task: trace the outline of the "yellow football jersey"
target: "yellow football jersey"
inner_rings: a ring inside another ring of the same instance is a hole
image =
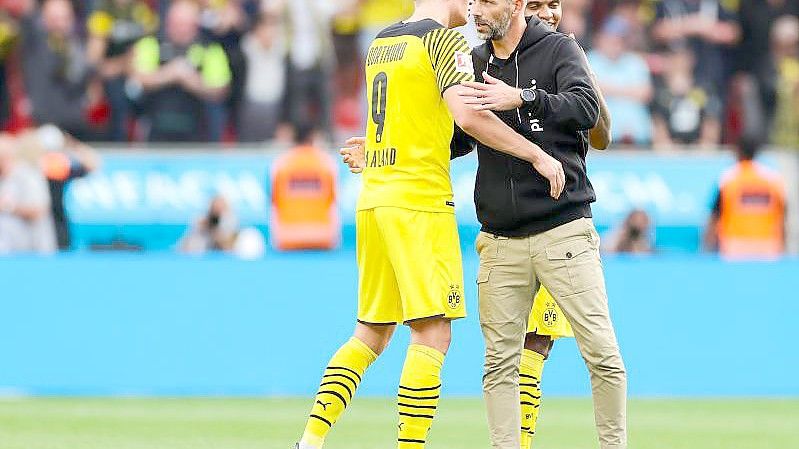
[[[382,31],[371,44],[366,60],[367,97],[369,106],[365,154],[366,166],[363,173],[363,186],[358,203],[358,210],[389,206],[429,212],[454,212],[451,183],[449,174],[451,141],[454,127],[453,118],[442,96],[447,88],[474,79],[470,48],[460,32],[445,28],[433,20],[428,19],[415,22],[395,24]]]

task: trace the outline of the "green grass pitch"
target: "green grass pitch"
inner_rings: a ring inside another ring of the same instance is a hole
[[[312,399],[233,399],[7,398],[0,400],[0,449],[290,449],[301,432]],[[708,400],[688,399],[640,399],[629,402],[630,449],[778,449],[799,448],[799,400],[731,399]],[[390,449],[395,447],[396,422],[393,398],[357,398],[328,438],[326,449]],[[596,449],[590,401],[586,399],[545,398],[535,447],[542,449]],[[479,399],[444,398],[428,441],[430,449],[489,449],[483,406]]]

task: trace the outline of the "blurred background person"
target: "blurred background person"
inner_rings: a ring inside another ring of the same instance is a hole
[[[696,83],[715,95],[725,95],[725,86],[732,68],[730,57],[732,50],[740,38],[740,28],[737,15],[729,3],[718,0],[662,0],[656,4],[656,18],[652,32],[655,41],[667,48],[686,47],[693,53],[697,62],[694,72]]]
[[[653,144],[657,147],[671,147],[676,144],[713,146],[720,144],[722,106],[720,101],[714,94],[696,83],[694,79],[694,57],[687,48],[677,48],[670,51],[666,57],[665,72],[658,81],[652,106],[653,134]]]
[[[144,0],[96,0],[95,8],[89,17],[86,26],[89,35],[88,50],[89,59],[96,68],[100,80],[103,84],[105,98],[110,109],[109,125],[105,138],[110,141],[121,142],[128,140],[128,125],[131,107],[126,88],[131,63],[132,47],[139,40],[156,32],[158,28],[158,17]]]
[[[613,121],[611,132],[613,142],[642,145],[651,142],[651,120],[648,105],[653,93],[649,69],[644,59],[626,48],[630,27],[626,20],[620,16],[612,16],[605,24],[596,40],[596,48],[588,54],[588,58],[604,96]]]
[[[772,41],[771,62],[769,66],[772,70],[773,108],[773,122],[771,128],[771,142],[776,145],[796,149],[799,145],[799,19],[795,16],[783,16],[774,22],[771,34]]]
[[[222,102],[228,93],[231,80],[231,74],[227,56],[219,44],[207,44],[202,41],[199,28],[200,10],[196,3],[189,0],[175,0],[169,7],[163,38],[147,37],[137,43],[134,50],[134,78],[142,88],[144,95],[146,126],[149,130],[147,139],[152,142],[188,142],[207,141],[210,137],[207,104]]]
[[[562,21],[558,30],[566,34],[572,34],[584,49],[591,49],[593,45],[591,25],[588,15],[591,5],[591,0],[566,0],[558,3],[562,3]]]
[[[90,103],[88,85],[95,71],[89,62],[84,41],[78,33],[72,4],[66,0],[44,0],[39,14],[34,0],[21,0],[25,5],[24,14],[21,20],[22,46],[20,54],[25,87],[30,103],[32,118],[38,123],[53,123],[78,138],[85,140],[94,136],[87,120],[87,114]]]
[[[772,123],[774,112],[774,87],[773,46],[780,45],[773,41],[772,30],[779,17],[799,15],[799,2],[792,0],[740,0],[740,11],[739,18],[741,30],[741,38],[736,55],[737,69],[750,76],[754,79],[760,103],[764,116],[762,120],[766,122],[767,126]]]
[[[289,152],[282,155],[274,162],[272,178],[272,212],[270,219],[271,242],[273,247],[282,250],[315,249],[333,249],[339,245],[341,229],[336,200],[337,172],[335,162],[332,157],[317,146],[314,141],[318,134],[310,124],[297,128],[295,139],[295,147]]]
[[[64,202],[65,190],[73,180],[84,177],[98,169],[100,164],[100,157],[92,148],[68,135],[53,125],[45,125],[28,133],[20,139],[28,140],[28,144],[35,147],[40,154],[38,158],[43,172],[47,180],[51,199],[51,212],[53,217],[58,247],[61,251],[71,249],[70,222]]]
[[[264,10],[258,16],[253,28],[242,40],[242,49],[246,64],[243,99],[239,115],[238,135],[241,142],[262,142],[274,138],[282,114],[283,98],[286,85],[286,74],[284,63],[286,56],[286,49],[278,16]]]
[[[783,180],[779,174],[754,160],[760,148],[760,142],[753,138],[743,138],[737,146],[738,163],[722,175],[705,236],[705,246],[708,250],[717,251],[724,257],[735,259],[744,258],[776,258],[784,253],[786,240],[786,194]]]
[[[211,42],[219,44],[224,50],[228,60],[231,76],[229,93],[223,101],[212,101],[208,103],[207,108],[209,141],[222,141],[226,136],[227,131],[234,131],[227,125],[235,126],[238,122],[237,116],[243,93],[245,70],[245,61],[241,46],[243,37],[251,25],[249,17],[256,17],[261,3],[255,0],[199,0],[202,9],[200,20],[201,33],[205,42]]]
[[[0,131],[6,128],[11,117],[11,104],[10,93],[8,89],[6,70],[7,70],[6,64],[16,42],[18,35],[18,30],[15,20],[4,11],[0,9]]]
[[[364,115],[359,103],[362,91],[362,68],[360,44],[359,40],[361,23],[360,24],[361,0],[340,0],[338,9],[333,19],[332,32],[332,39],[336,61],[336,68],[333,82],[334,84],[333,113],[336,132],[340,134],[357,134],[359,129],[363,127],[362,121]]]
[[[50,197],[46,181],[39,168],[20,158],[18,143],[16,139],[7,134],[0,134],[0,254],[19,253],[50,253],[56,251],[56,238],[50,206]]]
[[[608,235],[602,242],[602,250],[609,253],[638,254],[651,254],[653,251],[653,231],[651,227],[651,219],[645,210],[639,209],[635,209],[630,212],[617,229],[611,231]]]
[[[201,254],[213,251],[221,251],[228,252],[233,250],[239,230],[239,223],[234,210],[224,196],[218,195],[213,197],[204,216],[197,220],[180,241],[179,247],[182,252],[194,254]]]
[[[317,123],[319,128],[328,138],[332,132],[331,122],[331,79],[334,72],[335,62],[331,31],[332,21],[337,5],[327,0],[273,0],[269,9],[283,18],[288,50],[287,65],[286,118],[288,123],[293,127],[305,126],[304,122]]]

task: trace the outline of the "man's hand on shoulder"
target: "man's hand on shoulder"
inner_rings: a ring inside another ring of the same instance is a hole
[[[362,172],[365,167],[365,137],[351,137],[345,142],[345,146],[341,148],[339,152],[342,157],[342,162],[348,165],[350,172],[357,174]]]
[[[458,94],[464,97],[464,103],[472,106],[475,110],[482,111],[488,110],[497,111],[505,111],[520,108],[523,104],[521,96],[521,90],[508,85],[502,81],[489,75],[487,72],[483,72],[485,83],[473,82],[466,82],[462,84],[467,89],[462,89]]]

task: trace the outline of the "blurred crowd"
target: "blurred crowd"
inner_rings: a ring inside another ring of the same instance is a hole
[[[291,141],[293,131],[309,122],[319,126],[330,139],[361,130],[364,100],[361,60],[372,38],[384,27],[411,14],[413,0],[0,0],[0,128],[14,130],[51,122],[79,139],[108,141],[211,142],[257,142],[274,139]],[[703,146],[734,142],[743,135],[753,135],[780,147],[799,148],[799,2],[792,0],[534,0],[542,3],[563,2],[562,33],[573,33],[586,50],[612,113],[614,142],[644,147]]]

